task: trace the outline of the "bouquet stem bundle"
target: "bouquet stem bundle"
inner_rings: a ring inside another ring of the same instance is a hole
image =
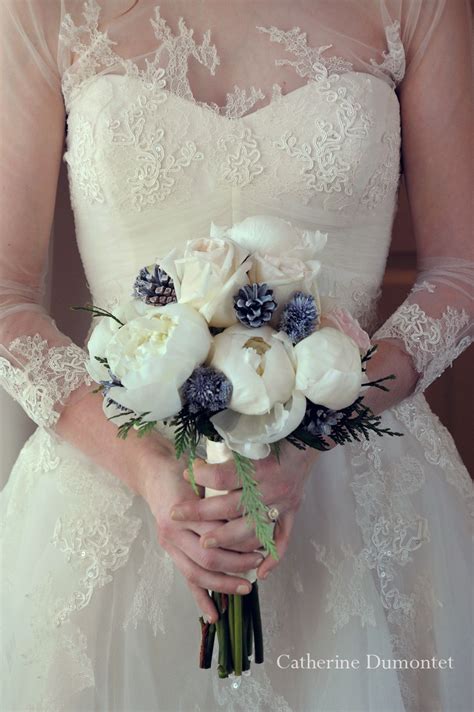
[[[256,580],[252,585],[250,593],[243,595],[212,592],[211,597],[218,611],[219,617],[216,623],[206,623],[201,615],[199,619],[201,627],[200,668],[208,670],[211,666],[216,633],[219,647],[218,658],[218,674],[220,678],[225,678],[232,674],[239,676],[250,669],[251,660],[258,664],[264,662],[262,626],[260,611],[258,584]],[[253,656],[253,647],[256,653]]]
[[[201,630],[200,667],[205,669],[210,668],[216,632],[219,646],[218,661],[218,673],[220,678],[225,678],[232,674],[238,677],[250,669],[250,662],[263,663],[264,658],[263,649],[262,620],[261,620],[258,585],[255,570],[250,570],[243,575],[253,584],[250,592],[244,595],[223,593],[212,591],[211,596],[220,617],[215,624],[206,623],[200,616]],[[233,454],[225,444],[206,439],[206,459],[209,464],[223,463],[233,459]],[[224,495],[226,492],[205,487],[205,497]],[[252,658],[253,646],[256,654]]]

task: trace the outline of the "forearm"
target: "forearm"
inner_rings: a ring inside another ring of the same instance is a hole
[[[390,390],[386,391],[376,387],[367,387],[363,389],[364,404],[370,408],[375,415],[379,414],[397,404],[414,393],[418,375],[415,369],[411,358],[395,344],[385,340],[373,340],[371,345],[377,345],[377,350],[367,363],[366,374],[369,381],[375,381],[391,374],[396,375],[394,380],[385,381],[383,385]]]
[[[117,426],[105,416],[102,407],[102,397],[96,393],[92,393],[92,387],[83,385],[80,392],[76,391],[74,401],[64,408],[54,428],[54,432],[77,448],[97,464],[110,472],[126,484],[132,491],[143,496],[145,491],[145,478],[150,474],[149,469],[155,461],[157,466],[174,454],[172,443],[158,433],[149,434],[144,438],[139,438],[133,428],[125,440],[117,437]]]

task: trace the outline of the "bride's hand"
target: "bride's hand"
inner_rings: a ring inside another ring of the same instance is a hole
[[[237,573],[243,572],[253,568],[262,561],[262,555],[217,549],[205,549],[200,546],[200,537],[222,523],[214,518],[206,522],[179,522],[171,519],[169,510],[183,502],[199,502],[200,498],[182,477],[183,467],[182,462],[177,461],[173,454],[163,454],[159,455],[155,452],[151,457],[145,453],[138,465],[144,474],[141,487],[141,494],[147,502],[156,521],[159,544],[169,553],[177,567],[185,577],[188,585],[194,596],[198,606],[211,621],[217,620],[217,612],[207,589],[228,593],[248,593],[250,589],[248,581],[243,578],[222,573],[226,571]]]
[[[211,527],[201,535],[200,543],[204,551],[217,551],[221,550],[250,551],[261,548],[261,544],[255,535],[255,530],[249,526],[243,517],[240,505],[241,490],[233,462],[211,465],[199,460],[195,464],[194,472],[196,483],[201,486],[221,490],[233,490],[227,494],[203,499],[194,498],[175,506],[170,514],[174,520],[189,524],[193,522],[209,523],[218,520],[231,520]],[[319,452],[312,450],[300,451],[284,442],[280,456],[280,464],[272,454],[263,460],[255,461],[255,478],[259,485],[263,503],[278,509],[279,515],[274,532],[274,538],[279,557],[278,562],[270,555],[266,557],[257,572],[258,578],[263,579],[281,560],[287,548],[296,513],[302,501],[305,481]],[[184,476],[189,477],[185,471]]]

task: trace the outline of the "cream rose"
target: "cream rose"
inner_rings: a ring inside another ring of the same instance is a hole
[[[173,278],[178,302],[190,305],[200,312],[210,325],[217,327],[227,327],[237,322],[233,306],[233,297],[243,285],[248,283],[247,273],[251,266],[251,261],[248,257],[248,251],[228,239],[218,237],[193,239],[187,243],[183,255],[178,250],[174,250],[164,258],[158,260],[159,265]]]
[[[301,291],[312,294],[320,311],[320,306],[316,280],[321,264],[316,258],[317,254],[326,244],[327,234],[316,231],[304,230],[293,226],[290,222],[272,215],[258,215],[249,217],[229,228],[223,228],[212,224],[211,234],[226,236],[252,254],[252,266],[249,272],[249,282],[265,283],[272,289],[278,306],[273,315],[271,323],[276,324],[283,308],[295,291]]]
[[[230,408],[235,411],[249,415],[260,415],[269,413],[276,403],[286,403],[290,398],[294,390],[295,378],[295,365],[292,345],[286,334],[278,333],[268,326],[250,329],[238,324],[225,330],[214,338],[210,356],[210,365],[222,371],[232,383],[233,388]]]
[[[354,402],[360,391],[362,380],[362,368],[359,348],[352,338],[331,327],[323,327],[298,343],[294,348],[297,361],[296,388],[304,393],[308,399],[314,403],[336,410],[343,408]]]

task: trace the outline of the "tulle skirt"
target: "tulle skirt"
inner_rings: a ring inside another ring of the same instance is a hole
[[[66,442],[38,428],[23,447],[1,496],[2,540],[2,711],[212,712],[216,710],[276,712],[375,712],[430,711],[466,712],[473,708],[470,683],[472,631],[470,601],[472,578],[470,513],[473,486],[449,433],[432,412],[421,394],[382,414],[384,424],[405,434],[401,438],[372,438],[321,454],[309,479],[286,556],[260,588],[266,658],[263,665],[255,665],[238,687],[217,677],[217,671],[197,668],[200,637],[199,612],[185,581],[168,554],[158,545],[154,520],[145,501]]]

